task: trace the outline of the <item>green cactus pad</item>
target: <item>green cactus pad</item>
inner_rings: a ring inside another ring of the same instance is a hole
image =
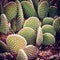
[[[43,20],[43,25],[49,24],[47,25],[53,25],[54,19],[50,17],[45,17]]]
[[[27,42],[24,37],[21,36],[16,34],[12,34],[8,36],[6,42],[8,46],[13,52],[18,53],[19,49],[20,49],[24,48],[27,44]]]
[[[28,18],[33,16],[37,16],[36,12],[34,8],[30,2],[28,1],[22,1],[21,3],[22,5],[23,11],[25,18]]]
[[[55,36],[56,34],[56,32],[53,26],[49,25],[43,25],[42,28],[43,33],[50,33]]]
[[[16,60],[28,60],[28,58],[24,50],[22,49],[20,49],[17,55],[17,56]]]
[[[56,18],[56,19],[53,24],[54,28],[55,28],[56,32],[60,33],[60,17]]]
[[[43,36],[42,29],[43,28],[39,27],[37,33],[36,44],[36,45],[40,46],[41,45],[43,41]]]
[[[34,8],[34,6],[32,0],[26,0],[30,2],[33,8]]]
[[[28,18],[26,21],[25,19],[24,27],[29,27],[35,30],[36,32],[39,27],[40,25],[41,27],[41,23],[37,17],[32,17]]]
[[[24,50],[28,57],[28,60],[32,60],[37,57],[38,52],[39,52],[38,48],[32,45],[29,45],[25,47]]]
[[[43,1],[42,3],[38,5],[38,12],[39,18],[43,19],[44,18],[48,16],[49,4],[47,1]]]
[[[8,19],[8,21],[10,21],[16,16],[17,12],[17,4],[14,2],[11,2],[7,3],[4,7],[4,12],[6,15]]]
[[[52,34],[48,33],[44,33],[46,34],[43,34],[43,45],[51,45],[55,43],[55,38]]]
[[[15,2],[17,3],[17,14],[16,25],[16,30],[18,31],[23,27],[24,21],[24,17],[22,7],[20,2],[19,1]]]
[[[5,14],[1,14],[0,19],[0,32],[6,34],[9,32],[9,27],[6,15]]]
[[[25,27],[21,29],[18,33],[19,35],[23,36],[26,40],[28,44],[35,44],[36,35],[34,30],[32,28],[28,27]]]

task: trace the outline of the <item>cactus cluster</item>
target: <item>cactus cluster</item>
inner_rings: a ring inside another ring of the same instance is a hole
[[[41,52],[38,50],[42,49],[41,50],[43,49],[39,47],[46,46],[53,46],[53,43],[54,45],[56,40],[55,38],[59,32],[59,36],[60,34],[60,17],[57,12],[58,10],[56,9],[59,9],[55,6],[51,6],[50,1],[52,0],[39,0],[41,1],[35,0],[15,0],[11,1],[9,0],[8,2],[8,0],[4,0],[4,2],[4,3],[0,3],[0,33],[4,35],[7,35],[5,43],[1,41],[0,42],[0,48],[1,48],[0,50],[3,52],[12,52],[16,53],[17,57],[16,55],[16,60],[35,60],[37,59],[34,59],[38,57],[38,53]],[[6,4],[5,1],[7,1]],[[13,34],[10,34],[11,33]]]

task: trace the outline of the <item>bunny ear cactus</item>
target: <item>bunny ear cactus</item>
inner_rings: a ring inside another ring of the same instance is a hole
[[[14,2],[10,2],[5,5],[4,6],[4,13],[5,13],[7,17],[9,22],[16,16],[17,12],[17,4]]]
[[[55,38],[52,34],[48,33],[44,33],[46,34],[43,34],[43,45],[51,45],[55,43]]]
[[[25,47],[24,50],[28,57],[28,60],[34,60],[34,58],[36,58],[39,51],[37,47],[33,45],[29,45]]]
[[[54,19],[50,17],[45,17],[43,20],[43,25],[49,24],[47,25],[53,25]]]
[[[21,29],[18,33],[19,35],[23,36],[26,40],[28,44],[35,44],[36,34],[34,30],[32,28],[28,27],[25,27]]]
[[[49,11],[49,16],[55,18],[53,17],[57,16],[57,7],[53,6],[50,6]]]
[[[20,2],[18,1],[16,1],[17,5],[17,14],[16,25],[16,31],[18,31],[23,27],[24,21],[24,17],[22,7]]]
[[[34,6],[32,0],[26,0],[30,2],[33,8],[34,8]]]
[[[43,35],[42,28],[39,26],[37,33],[36,44],[36,45],[40,46],[42,44],[43,40]]]
[[[28,18],[33,16],[37,16],[36,12],[34,8],[30,2],[28,1],[22,1],[21,3],[22,5],[23,11],[25,18]]]
[[[56,32],[53,26],[49,25],[43,25],[42,28],[43,33],[50,33],[55,36],[56,34]]]
[[[43,19],[44,18],[48,16],[49,4],[47,1],[43,1],[42,3],[41,1],[41,5],[40,3],[38,7],[38,12],[39,18]]]
[[[41,27],[41,23],[40,20],[36,17],[31,17],[27,19],[24,24],[24,27],[29,27],[35,30],[36,32],[39,27],[40,25]]]
[[[19,60],[28,60],[28,57],[23,49],[20,49],[19,51],[16,59]]]
[[[53,25],[57,33],[60,33],[60,17],[58,17],[58,19],[57,17],[53,23]]]
[[[37,0],[28,0],[26,1],[30,1],[37,12],[38,2]]]
[[[21,36],[16,34],[12,34],[8,36],[6,42],[8,46],[13,52],[18,53],[19,49],[20,49],[24,48],[27,44],[27,42],[24,37]]]
[[[9,28],[7,18],[5,14],[1,14],[0,19],[0,32],[6,34],[9,32]]]

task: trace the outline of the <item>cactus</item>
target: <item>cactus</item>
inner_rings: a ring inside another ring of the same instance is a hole
[[[34,8],[34,6],[32,0],[26,0],[30,2],[33,8]]]
[[[47,1],[43,1],[42,3],[38,5],[38,12],[39,18],[43,19],[44,18],[48,16],[49,4]]]
[[[8,46],[13,52],[18,53],[19,49],[20,49],[24,48],[27,44],[27,42],[25,38],[19,35],[15,34],[11,34],[10,36],[9,34],[6,40],[6,42]]]
[[[43,25],[42,28],[43,33],[50,33],[55,36],[56,34],[56,32],[53,26],[49,25]]]
[[[36,44],[36,45],[40,46],[41,45],[43,41],[43,36],[42,29],[43,28],[39,27],[37,33]]]
[[[9,28],[7,18],[5,14],[1,14],[0,19],[0,32],[6,34],[9,32]]]
[[[60,17],[56,18],[53,24],[54,28],[55,28],[56,32],[60,33]]]
[[[22,5],[23,11],[25,18],[28,18],[33,16],[37,16],[36,12],[34,8],[30,2],[28,1],[22,1],[21,3]]]
[[[19,35],[23,36],[26,40],[28,44],[35,44],[36,35],[34,30],[32,28],[28,27],[25,27],[21,29],[18,33]]]
[[[33,45],[29,45],[25,47],[24,50],[28,57],[28,60],[32,60],[37,57],[37,55],[39,51],[37,47]]]
[[[38,5],[38,0],[28,0],[26,1],[30,1],[34,7],[37,12],[38,7],[37,9]]]
[[[17,4],[14,2],[10,2],[5,5],[4,6],[4,13],[5,13],[7,17],[9,22],[16,16],[17,12]]]
[[[43,25],[49,24],[47,25],[53,25],[54,19],[50,17],[45,17],[43,20]]]
[[[41,23],[37,17],[31,17],[27,19],[24,24],[24,27],[29,27],[35,30],[36,32],[37,30],[39,27],[40,25],[41,27]]]
[[[44,33],[46,34],[43,34],[43,45],[51,45],[55,43],[55,38],[52,34],[48,33]]]
[[[22,49],[20,49],[17,56],[16,60],[28,60],[28,58],[24,50]]]
[[[19,31],[23,26],[24,22],[24,18],[23,11],[21,5],[22,4],[18,1],[16,2],[17,4],[17,10],[18,8],[17,13],[16,25],[16,31]]]

